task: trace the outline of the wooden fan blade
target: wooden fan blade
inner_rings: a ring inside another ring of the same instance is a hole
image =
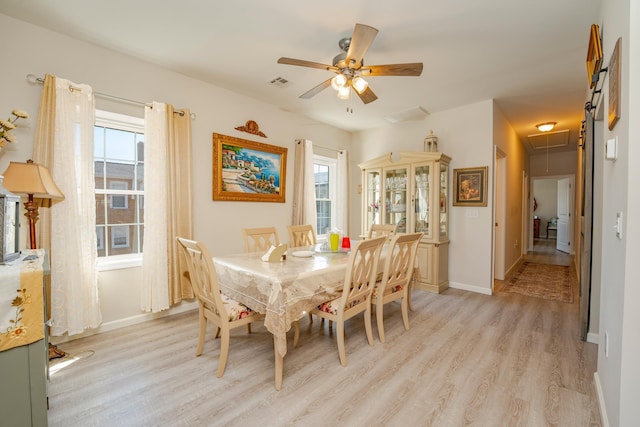
[[[374,101],[379,98],[375,94],[370,88],[371,87],[367,87],[362,93],[358,93],[354,88],[354,92],[360,97],[364,104],[367,104]]]
[[[295,59],[294,58],[280,57],[277,62],[281,64],[292,65],[313,68],[332,71],[335,72],[341,71],[336,67],[325,64],[303,60]]]
[[[362,24],[356,24],[352,36],[346,58],[347,65],[353,68],[359,68],[362,62],[362,59],[378,33],[378,29]]]
[[[332,77],[330,78],[316,86],[308,91],[301,95],[300,96],[299,98],[308,99],[314,96],[323,90],[330,86]]]
[[[407,63],[405,64],[398,64],[376,65],[362,67],[360,70],[361,75],[366,76],[420,76],[423,69],[423,63]]]

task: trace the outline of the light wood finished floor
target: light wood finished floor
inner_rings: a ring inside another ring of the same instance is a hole
[[[172,316],[63,344],[59,347],[73,355],[92,350],[95,354],[59,371],[50,380],[49,426],[407,426],[600,426],[600,420],[593,379],[597,356],[596,345],[579,341],[578,302],[567,304],[500,292],[493,296],[451,289],[439,295],[418,291],[413,292],[414,312],[410,312],[411,330],[404,331],[399,304],[388,304],[385,308],[386,343],[368,347],[361,316],[348,321],[346,329],[347,368],[340,366],[335,337],[317,318],[309,328],[308,318],[301,320],[301,336],[298,348],[290,348],[285,360],[283,390],[274,389],[273,338],[262,325],[255,324],[251,335],[241,328],[232,332],[228,364],[223,378],[216,378],[219,343],[210,328],[202,356],[194,357],[198,329],[196,312]]]

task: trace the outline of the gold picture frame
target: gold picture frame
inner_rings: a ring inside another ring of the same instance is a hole
[[[586,61],[587,71],[589,82],[589,87],[594,88],[599,78],[600,69],[602,62],[603,54],[599,30],[599,26],[595,24],[591,25],[587,56]]]
[[[285,203],[287,148],[256,142],[234,137],[213,133],[213,200],[222,201],[248,201]]]
[[[488,166],[482,167],[474,167],[470,168],[454,169],[454,195],[453,206],[459,206],[482,207],[487,206],[487,180]]]
[[[608,69],[609,77],[609,101],[608,124],[608,129],[612,131],[620,116],[620,85],[621,81],[620,68],[621,44],[621,38],[618,38],[615,45],[610,61]]]

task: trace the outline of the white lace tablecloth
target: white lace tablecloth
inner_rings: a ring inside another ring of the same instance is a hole
[[[43,265],[45,252],[42,248],[35,250],[24,250],[18,259],[0,266],[0,351],[4,351],[18,346],[27,345],[44,338],[43,273]],[[35,255],[35,259],[25,260],[29,255]]]
[[[265,314],[265,326],[275,337],[276,351],[283,357],[287,351],[286,334],[294,321],[300,319],[307,312],[324,302],[337,297],[342,287],[349,258],[349,253],[315,253],[309,257],[302,258],[293,256],[292,252],[311,248],[292,248],[287,252],[286,261],[274,263],[261,261],[262,253],[240,254],[213,258],[214,263],[222,292],[232,298],[244,304],[255,311]]]

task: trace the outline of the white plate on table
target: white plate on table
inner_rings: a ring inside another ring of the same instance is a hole
[[[312,251],[302,250],[300,251],[294,251],[292,254],[292,256],[298,257],[305,258],[313,256],[314,252]]]

